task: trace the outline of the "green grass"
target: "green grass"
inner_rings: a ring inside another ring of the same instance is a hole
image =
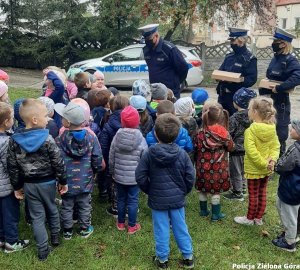
[[[142,230],[134,235],[129,235],[125,232],[121,232],[116,229],[115,220],[106,214],[105,210],[108,204],[99,204],[97,198],[97,188],[93,195],[93,210],[92,223],[96,231],[87,239],[82,239],[76,235],[69,241],[62,240],[62,244],[51,254],[46,262],[41,262],[37,260],[35,244],[30,227],[24,223],[23,214],[20,223],[20,236],[31,240],[31,246],[20,253],[8,254],[0,253],[0,269],[26,270],[33,269],[49,269],[53,270],[70,269],[126,269],[131,270],[154,269],[151,258],[154,254],[154,243],[151,219],[151,212],[147,205],[147,197],[141,193],[139,205],[140,211],[138,218],[142,226]],[[199,213],[199,203],[197,194],[194,189],[187,198],[186,217],[192,239],[196,261],[195,269],[214,270],[219,270],[233,269],[233,264],[254,264],[256,270],[258,263],[280,264],[283,270],[285,264],[300,264],[300,256],[299,251],[293,254],[276,249],[270,242],[281,229],[275,203],[277,190],[278,178],[268,184],[268,202],[263,226],[242,226],[234,223],[233,218],[237,215],[244,215],[247,210],[247,202],[232,202],[221,198],[223,211],[227,216],[224,221],[213,223],[207,218],[200,218]],[[173,237],[171,237],[170,269],[179,269],[178,262],[180,255]],[[34,97],[39,94],[31,90],[15,90],[15,96],[30,96]],[[262,230],[269,232],[269,236],[262,236]],[[11,101],[14,99],[11,94],[14,90],[10,90]]]

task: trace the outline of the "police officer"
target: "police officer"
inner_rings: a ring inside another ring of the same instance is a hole
[[[230,44],[233,52],[227,54],[222,64],[219,69],[220,70],[229,72],[240,73],[243,78],[244,76],[244,81],[240,83],[221,81],[217,84],[218,102],[226,109],[231,116],[236,110],[233,105],[233,96],[235,92],[239,89],[243,87],[250,87],[256,83],[257,77],[257,60],[246,47],[246,44],[248,40],[247,32],[248,30],[237,28],[229,27],[230,34],[228,39],[230,40]]]
[[[300,84],[300,66],[298,60],[291,54],[292,48],[291,43],[295,36],[279,28],[276,28],[273,39],[272,47],[274,54],[266,73],[266,77],[271,80],[282,81],[279,85],[273,87],[272,92],[268,89],[260,88],[259,91],[260,95],[270,94],[274,102],[274,106],[277,111],[276,119],[277,121],[276,125],[277,133],[281,145],[280,152],[281,156],[285,151],[286,145],[286,141],[288,137],[288,126],[290,122],[290,117],[291,105],[288,91]]]
[[[165,84],[168,88],[172,90],[176,98],[180,98],[180,84],[186,79],[188,71],[188,65],[179,49],[173,44],[162,39],[157,31],[159,24],[151,24],[139,28],[142,32],[143,38],[144,36],[146,46],[143,48],[144,58],[148,66],[149,75],[149,79],[150,83],[161,83]]]

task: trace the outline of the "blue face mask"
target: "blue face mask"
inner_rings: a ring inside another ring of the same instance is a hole
[[[234,53],[238,54],[242,52],[244,48],[244,46],[240,47],[236,44],[232,44],[230,45],[232,49],[234,52]]]

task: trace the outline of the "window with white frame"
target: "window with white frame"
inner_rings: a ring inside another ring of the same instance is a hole
[[[281,28],[284,29],[286,29],[287,25],[287,18],[282,18],[281,21],[282,19],[282,24]]]

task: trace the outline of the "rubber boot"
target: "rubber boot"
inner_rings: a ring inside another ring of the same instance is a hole
[[[207,205],[207,201],[200,201],[200,216],[206,217],[207,216],[210,214],[210,210],[209,212]]]
[[[212,212],[211,221],[217,221],[222,219],[225,218],[225,214],[221,213],[221,205],[219,204],[215,205],[212,205]]]

